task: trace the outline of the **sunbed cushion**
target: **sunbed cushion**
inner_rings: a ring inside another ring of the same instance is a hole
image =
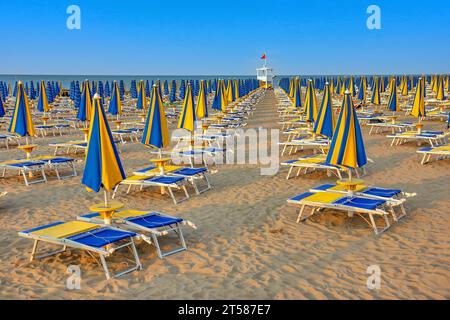
[[[315,193],[310,192],[306,192],[302,194],[301,194],[289,199],[289,200],[294,201],[300,201],[314,194]]]
[[[119,241],[130,237],[134,237],[136,234],[132,232],[116,230],[105,227],[94,231],[90,231],[75,235],[67,238],[78,243],[93,247],[99,248],[109,244],[114,243]]]
[[[193,176],[198,174],[203,173],[207,171],[207,168],[203,168],[183,168],[179,170],[173,171],[171,173],[187,176]]]
[[[155,166],[150,166],[136,171],[134,172],[144,173],[144,172],[152,170],[158,168]]]
[[[179,182],[183,180],[185,178],[181,177],[162,176],[153,178],[146,180],[148,181],[165,184],[171,184]]]
[[[374,210],[379,206],[385,203],[385,201],[383,200],[368,199],[364,198],[356,197],[345,197],[332,202],[335,204],[339,204],[352,207],[365,209],[370,210]]]
[[[397,195],[401,193],[401,190],[397,189],[389,189],[373,187],[371,187],[366,190],[362,191],[363,195],[364,194],[376,196],[388,198],[390,198]]]
[[[128,218],[127,221],[137,224],[143,227],[150,228],[156,228],[165,226],[184,221],[181,218],[169,217],[162,216],[156,213],[155,213],[142,217]]]

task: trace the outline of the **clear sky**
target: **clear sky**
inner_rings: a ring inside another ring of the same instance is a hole
[[[274,68],[277,74],[345,74],[450,73],[450,0],[370,0],[308,0],[255,1],[251,0],[184,0],[134,0],[123,1],[69,0],[0,0],[0,27],[1,33],[0,74],[94,74],[117,75],[227,75],[254,74],[263,52],[267,52],[268,64]],[[381,10],[381,30],[369,30],[366,26],[367,6],[377,4]],[[81,8],[81,30],[70,30],[66,27],[67,7],[74,4]]]

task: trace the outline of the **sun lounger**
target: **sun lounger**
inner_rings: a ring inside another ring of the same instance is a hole
[[[66,148],[66,154],[77,154],[80,149],[83,153],[86,151],[87,147],[87,142],[83,140],[76,140],[74,141],[65,142],[57,143],[53,143],[49,144],[50,147],[54,147],[55,148],[54,155],[58,155],[58,151],[62,148]],[[119,140],[115,140],[116,145],[121,142]],[[120,152],[119,148],[117,152]]]
[[[407,198],[412,197],[416,195],[415,193],[409,193],[403,192],[399,189],[392,189],[370,186],[363,185],[359,185],[354,192],[355,196],[367,198],[383,200],[387,201],[393,218],[396,222],[406,215],[406,211],[403,205]],[[349,195],[348,191],[342,186],[334,184],[324,184],[310,189],[311,192],[329,192],[342,194]],[[395,210],[396,206],[400,208],[400,213],[398,216]]]
[[[144,241],[150,244],[154,244],[157,250],[157,253],[160,258],[186,250],[187,248],[183,235],[181,225],[187,225],[196,229],[195,225],[188,221],[178,217],[174,217],[158,212],[152,212],[132,210],[122,210],[114,213],[112,220],[113,225],[123,229],[139,233]],[[158,238],[165,236],[172,233],[176,234],[180,243],[180,247],[164,252],[161,249]],[[102,224],[104,220],[98,213],[91,213],[78,217],[79,220]]]
[[[389,213],[385,209],[387,202],[386,200],[365,198],[366,197],[353,196],[349,196],[337,193],[329,192],[320,192],[316,193],[312,192],[306,192],[289,199],[288,198],[288,203],[298,205],[300,206],[297,222],[298,223],[307,219],[320,210],[329,209],[337,211],[343,211],[347,213],[351,216],[356,213],[359,216],[373,228],[374,233],[378,235],[386,230],[391,226],[388,217]],[[375,216],[381,216],[384,221],[384,226],[382,227],[377,226],[375,219]],[[312,208],[311,213],[307,216],[303,216],[304,212],[307,207]]]
[[[161,193],[165,195],[165,190],[167,189],[169,195],[172,199],[175,205],[190,198],[185,185],[186,179],[182,177],[174,176],[169,176],[165,175],[161,176],[151,177],[144,175],[133,175],[120,182],[115,188],[113,193],[112,198],[114,198],[118,190],[121,185],[128,186],[127,193],[128,195],[133,185],[134,186],[138,186],[141,190],[146,187],[161,187]],[[174,195],[173,190],[182,190],[186,196],[178,201]]]
[[[394,135],[396,131],[401,132],[402,132],[414,129],[415,125],[414,123],[410,122],[397,122],[393,123],[392,121],[388,121],[386,122],[382,121],[380,122],[371,122],[366,125],[370,127],[369,136],[373,133],[381,133],[387,130],[391,130],[391,131]]]
[[[450,132],[436,131],[423,131],[420,134],[416,131],[408,131],[404,132],[394,134],[388,135],[387,134],[387,138],[392,138],[391,146],[396,145],[400,145],[405,143],[409,141],[419,141],[427,142],[433,147],[445,143],[445,140],[449,133]]]
[[[62,136],[64,131],[65,132],[70,133],[70,125],[66,124],[55,124],[51,125],[36,125],[35,128],[37,132],[38,135],[42,136],[42,138],[43,138],[49,134],[51,134],[55,137],[58,133],[61,137]]]
[[[37,259],[41,259],[45,257],[63,252],[68,248],[83,250],[95,258],[96,253],[100,258],[101,264],[103,268],[107,279],[117,277],[133,271],[141,269],[141,266],[136,248],[133,239],[136,235],[136,233],[99,225],[82,221],[73,221],[65,222],[59,221],[50,224],[19,232],[19,236],[34,240],[34,244],[31,255],[30,260]],[[122,248],[126,248],[131,249],[134,259],[134,266],[116,274],[112,274],[109,270],[106,258],[111,256],[113,253]],[[55,251],[38,256],[36,256],[39,242],[44,242],[62,246],[62,250]]]
[[[287,148],[289,148],[289,155],[298,151],[298,149],[303,150],[307,147],[313,147],[318,149],[321,150],[325,147],[328,147],[329,143],[329,139],[323,138],[318,137],[314,138],[310,136],[306,136],[308,137],[303,137],[295,138],[290,141],[281,142],[277,143],[283,147],[281,155],[282,157],[285,153]]]
[[[77,176],[77,172],[75,166],[75,159],[66,157],[50,156],[38,156],[33,158],[33,160],[37,160],[45,162],[48,167],[52,170],[54,170],[57,176],[57,179],[60,180],[72,177]],[[61,167],[65,167],[69,168],[69,172],[66,174],[61,174]]]
[[[25,185],[28,186],[32,184],[43,182],[47,182],[47,178],[44,170],[45,168],[46,162],[39,160],[33,160],[20,159],[14,160],[0,162],[0,168],[2,168],[2,178],[5,178],[6,172],[8,170],[12,170],[18,172],[18,174],[23,176]]]
[[[13,142],[17,145],[21,145],[20,144],[18,136],[11,134],[0,134],[0,141],[2,141],[5,145],[6,149],[9,149],[9,146],[11,142]]]
[[[439,160],[446,159],[450,158],[450,145],[446,144],[447,145],[437,145],[433,147],[428,147],[419,149],[416,153],[423,154],[423,157],[421,163],[423,165],[429,162],[431,162],[432,156],[433,158],[434,156],[437,161]]]
[[[209,170],[205,167],[197,168],[191,168],[176,166],[169,166],[164,166],[164,175],[171,175],[185,178],[191,183],[197,195],[211,189],[211,186],[208,178],[206,174]],[[133,172],[133,174],[138,175],[143,175],[151,177],[157,176],[161,174],[161,170],[154,166],[150,166]],[[196,182],[196,180],[204,180],[206,184],[202,189]]]
[[[286,178],[287,180],[291,178],[291,175],[295,168],[297,170],[296,177],[298,177],[303,170],[304,175],[308,173],[308,170],[312,169],[312,171],[321,170],[325,170],[329,177],[332,173],[341,179],[342,177],[341,173],[346,171],[347,169],[338,166],[330,165],[326,164],[326,155],[322,154],[316,155],[310,155],[302,157],[298,159],[289,160],[281,163],[281,165],[290,167]],[[356,170],[356,172],[359,177],[359,174]]]

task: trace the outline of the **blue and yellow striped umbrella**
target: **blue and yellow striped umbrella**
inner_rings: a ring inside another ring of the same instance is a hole
[[[332,99],[331,94],[332,92],[328,81],[325,86],[322,103],[319,112],[318,116],[313,129],[314,133],[325,136],[329,138],[333,138],[333,133],[335,129],[335,119],[333,110],[332,105]]]
[[[119,116],[122,115],[122,105],[120,97],[120,91],[118,83],[114,80],[113,85],[111,99],[110,99],[108,111],[110,114]]]
[[[30,136],[35,136],[35,132],[29,107],[28,97],[27,96],[22,82],[19,80],[17,89],[15,107],[13,113],[8,131],[16,134],[23,137]]]
[[[205,84],[203,79],[200,82],[199,96],[198,94],[197,100],[196,115],[198,119],[202,119],[208,117],[208,112],[207,97]]]
[[[348,168],[356,168],[364,166],[367,162],[363,139],[360,126],[358,120],[356,111],[353,105],[352,98],[348,89],[345,94],[343,103],[331,144],[329,152],[327,156],[326,163],[331,165],[344,166]]]
[[[315,93],[313,81],[310,78],[308,81],[306,96],[305,101],[305,113],[306,121],[309,122],[314,123],[317,118],[317,101]]]
[[[391,80],[390,85],[390,91],[391,89],[388,105],[388,109],[393,112],[401,110],[398,98],[397,87],[397,83],[395,77]]]
[[[437,81],[438,83],[437,88],[437,92],[436,99],[442,101],[446,100],[445,92],[444,87],[445,87],[444,78],[443,76],[439,76],[439,78]]]
[[[91,117],[91,112],[92,104],[90,90],[89,85],[89,81],[85,80],[87,81],[84,82],[82,95],[80,103],[78,110],[77,118],[82,121],[90,121]]]
[[[424,117],[426,116],[425,103],[425,98],[424,89],[425,85],[424,82],[425,78],[419,78],[419,80],[416,86],[416,90],[412,109],[411,114],[415,117],[419,118],[419,121]]]
[[[48,112],[49,110],[49,108],[47,96],[45,88],[45,84],[44,81],[41,81],[40,86],[40,90],[37,108],[40,112]]]
[[[0,117],[4,117],[6,113],[6,111],[3,103],[3,99],[1,95],[0,96]]]
[[[213,109],[218,111],[225,112],[227,104],[226,101],[224,89],[223,80],[219,80],[217,84],[217,89],[216,89],[212,107]]]
[[[155,84],[152,88],[151,101],[150,108],[149,108],[142,138],[141,143],[145,145],[160,149],[167,147],[170,144],[169,133],[162,100],[158,89]]]
[[[195,108],[193,93],[190,83],[188,83],[183,104],[182,111],[179,118],[178,127],[192,132],[195,130],[196,115]]]
[[[138,96],[137,105],[137,109],[146,109],[147,107],[147,100],[145,91],[145,82],[142,80],[141,80],[138,86],[139,91]]]
[[[299,110],[302,108],[301,95],[300,79],[299,78],[295,78],[293,81],[293,106],[294,108],[298,108]]]
[[[372,104],[379,105],[381,104],[380,87],[380,79],[376,77],[375,76],[374,81],[372,88],[372,95],[371,100]]]
[[[366,77],[361,77],[360,82],[358,94],[358,100],[362,101],[360,102],[365,102],[367,97],[367,81]]]
[[[234,101],[233,88],[233,84],[231,79],[229,79],[227,83],[226,96],[227,102],[232,102]]]
[[[98,94],[95,94],[93,99],[94,104],[92,110],[92,116],[90,124],[85,166],[82,181],[89,191],[99,192],[101,187],[106,191],[110,191],[126,177],[107,121],[105,112],[100,102],[101,98]]]

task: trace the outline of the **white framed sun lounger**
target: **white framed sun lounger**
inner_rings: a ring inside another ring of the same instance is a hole
[[[104,270],[107,279],[118,277],[133,271],[142,269],[139,258],[133,239],[136,235],[136,233],[115,228],[108,226],[108,227],[82,221],[70,221],[68,222],[59,221],[46,225],[19,232],[18,236],[34,240],[33,248],[31,253],[30,260],[40,259],[63,252],[70,248],[82,250],[86,252],[98,262],[94,255],[98,255],[100,259],[100,263]],[[106,259],[122,248],[127,248],[131,250],[134,260],[134,266],[115,274],[110,273]],[[62,246],[62,250],[53,251],[37,256],[38,246],[40,242],[44,242],[57,245]]]
[[[326,192],[306,192],[287,200],[289,204],[299,205],[300,207],[298,212],[297,223],[304,221],[314,215],[315,213],[325,209],[330,209],[336,211],[343,211],[351,217],[355,214],[359,216],[367,223],[371,226],[375,234],[377,235],[385,231],[391,226],[388,218],[389,214],[385,209],[386,200],[371,199],[354,196],[349,196],[336,193]],[[375,220],[375,216],[381,216],[384,221],[384,227],[379,227]],[[304,212],[308,207],[312,209],[309,215],[304,216]]]
[[[128,186],[126,194],[130,193],[132,187],[135,186],[139,187],[140,192],[145,188],[150,187],[159,187],[161,191],[161,194],[166,194],[165,189],[175,204],[188,200],[190,196],[186,188],[186,179],[181,177],[167,176],[161,176],[151,177],[144,175],[133,175],[123,180],[115,187],[112,196],[113,200],[114,199],[120,186]],[[174,195],[173,190],[183,190],[185,197],[181,199],[177,200]]]
[[[433,147],[429,147],[418,149],[417,153],[424,155],[421,161],[422,166],[423,165],[430,162],[434,156],[436,161],[442,160],[450,158],[450,145],[446,144],[442,145],[437,145]]]
[[[386,130],[391,130],[391,131],[394,135],[396,131],[401,132],[411,130],[415,128],[415,124],[414,124],[410,122],[395,122],[397,123],[389,122],[371,122],[366,125],[370,127],[369,136],[373,133],[382,133]]]
[[[328,176],[333,174],[342,180],[342,174],[340,174],[346,170],[337,166],[329,165],[325,164],[326,155],[318,154],[320,155],[311,155],[302,157],[298,159],[289,160],[281,163],[281,165],[290,167],[288,173],[285,180],[289,180],[294,170],[297,169],[296,178],[302,173],[307,174],[309,169],[312,169],[312,171],[321,170],[325,170]]]
[[[408,198],[416,196],[416,193],[409,193],[403,192],[398,189],[390,189],[371,186],[359,185],[354,192],[354,196],[366,198],[373,199],[385,200],[395,222],[397,222],[406,215],[406,211],[404,207],[404,203],[406,202],[406,198]],[[310,192],[318,193],[319,192],[326,192],[337,193],[345,195],[350,196],[347,190],[342,186],[334,184],[324,184],[310,189]],[[400,215],[395,212],[395,207],[399,207],[400,211]]]
[[[289,148],[289,152],[288,154],[290,155],[297,152],[300,147],[300,150],[305,150],[305,147],[313,147],[322,151],[324,149],[320,147],[326,147],[330,144],[328,139],[319,138],[305,137],[301,137],[299,138],[294,138],[294,139],[290,141],[280,142],[278,144],[283,147],[281,154],[282,157],[285,153],[287,148]]]
[[[387,139],[388,138],[392,139],[391,146],[403,144],[410,141],[418,141],[427,142],[433,147],[445,143],[445,140],[449,133],[435,131],[424,131],[420,134],[416,131],[407,131],[395,134],[387,135]]]
[[[182,226],[186,225],[196,229],[196,226],[191,222],[181,218],[172,216],[159,212],[131,210],[121,210],[114,213],[111,223],[119,228],[139,233],[142,239],[149,244],[154,244],[157,250],[158,257],[162,259],[167,256],[187,250],[187,246],[182,231]],[[180,246],[174,249],[167,251],[162,251],[158,238],[169,235],[170,234],[175,234],[177,235]],[[101,224],[104,224],[104,219],[97,213],[90,213],[77,218],[78,220]]]
[[[207,175],[208,170],[206,167],[192,168],[178,166],[166,165],[164,168],[164,175],[171,175],[185,178],[186,180],[190,182],[194,189],[197,195],[198,195],[211,189],[211,185]],[[134,171],[133,174],[138,176],[143,175],[153,177],[161,175],[161,169],[154,166],[150,166],[145,168]],[[196,180],[204,180],[206,185],[203,188],[197,184]]]
[[[3,170],[2,171],[2,178],[5,178],[7,170],[13,170],[23,177],[25,185],[28,186],[36,183],[47,182],[47,178],[45,172],[45,168],[46,162],[38,160],[34,160],[18,159],[20,160],[15,160],[0,162],[0,166]]]
[[[11,134],[0,134],[0,141],[3,141],[5,145],[6,149],[10,149],[9,148],[11,142],[15,142],[16,145],[20,145],[20,141],[18,137],[18,136]]]

